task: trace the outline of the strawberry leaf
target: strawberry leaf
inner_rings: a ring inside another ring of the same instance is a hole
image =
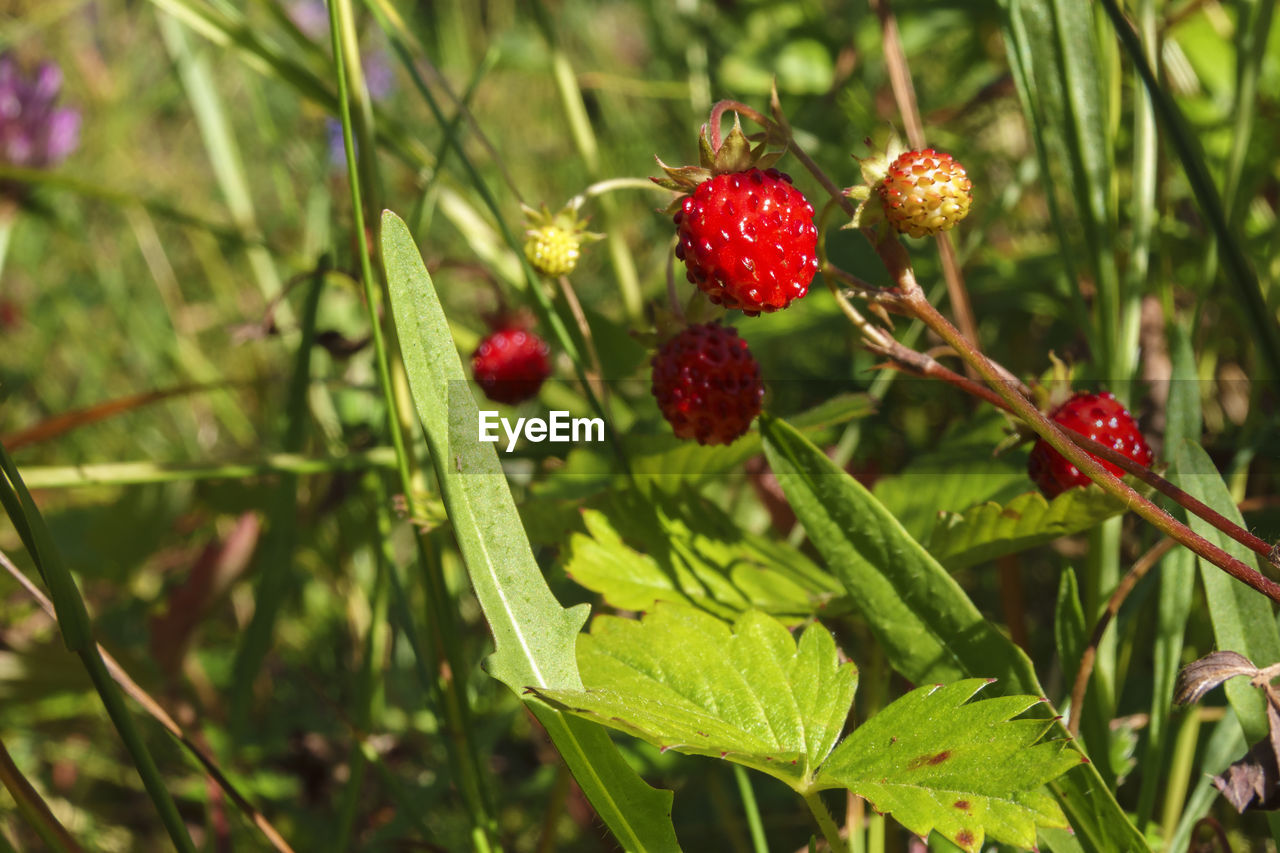
[[[937,560],[953,571],[1027,549],[1064,536],[1085,531],[1124,511],[1124,504],[1094,484],[1086,488],[1070,489],[1049,502],[1038,492],[1025,493],[1002,505],[991,500],[960,513],[944,512],[939,514],[928,548]]]
[[[632,734],[665,750],[722,758],[768,773],[801,792],[809,789],[815,771],[834,746],[853,700],[858,675],[852,663],[841,663],[832,636],[816,622],[802,634],[798,643],[780,622],[756,610],[745,613],[731,626],[703,612],[665,603],[639,621],[601,615],[593,620],[591,633],[579,637],[578,663],[586,690],[530,688],[531,692],[556,708]]]
[[[604,596],[607,603],[619,609],[649,611],[660,601],[692,605],[727,620],[748,609],[760,609],[793,624],[818,612],[831,613],[848,602],[840,583],[793,547],[777,540],[741,531],[725,512],[706,499],[686,491],[668,495],[658,490],[647,496],[631,490],[613,493],[595,509],[581,514],[585,531],[569,534],[564,570],[577,583]]]
[[[984,679],[968,679],[948,685],[922,686],[894,702],[848,736],[833,752],[816,779],[821,787],[844,787],[867,799],[878,811],[889,813],[911,831],[923,836],[935,830],[968,852],[980,849],[986,836],[1023,847],[1035,846],[1037,826],[1066,826],[1066,817],[1043,785],[1086,760],[1063,741],[1043,741],[1052,724],[1044,719],[1012,719],[1040,701],[1031,696],[1009,696],[970,702],[974,694],[990,682]]]

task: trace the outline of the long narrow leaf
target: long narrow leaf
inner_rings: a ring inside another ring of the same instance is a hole
[[[1240,652],[1261,668],[1280,661],[1280,636],[1269,600],[1200,558],[1201,575],[1218,649]],[[1243,520],[1225,484],[1207,454],[1197,443],[1185,441],[1176,448],[1169,479],[1237,524],[1243,525]],[[1262,693],[1243,679],[1233,679],[1225,685],[1226,695],[1241,724],[1249,744],[1268,736],[1268,724]],[[1256,565],[1255,556],[1247,549],[1194,515],[1188,521],[1193,530],[1247,564]]]
[[[486,665],[491,674],[520,695],[530,686],[573,690],[582,688],[575,657],[576,636],[587,618],[587,607],[562,608],[549,589],[535,561],[493,445],[475,441],[459,442],[450,424],[474,427],[479,416],[437,294],[405,223],[389,211],[383,214],[381,238],[393,313],[417,413],[424,429],[453,529],[478,598],[495,639],[496,650]],[[623,760],[603,729],[597,725],[564,715],[539,702],[525,700],[546,729],[595,809],[627,850],[679,850],[670,816],[672,793],[649,788]]]
[[[1269,308],[1256,272],[1245,253],[1238,234],[1230,227],[1221,197],[1212,179],[1200,145],[1170,94],[1161,86],[1143,51],[1141,40],[1114,0],[1102,0],[1102,6],[1110,17],[1121,43],[1143,80],[1166,135],[1181,161],[1194,194],[1219,244],[1224,267],[1247,322],[1252,324],[1255,340],[1271,377],[1280,377],[1280,325]]]

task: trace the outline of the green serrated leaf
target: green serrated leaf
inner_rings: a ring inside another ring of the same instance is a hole
[[[1043,700],[1030,696],[1007,696],[981,701],[968,701],[990,681],[969,679],[951,684],[920,687],[889,705],[848,736],[833,752],[818,776],[819,785],[844,787],[867,799],[878,811],[886,812],[921,837],[935,830],[966,851],[979,850],[986,836],[1023,847],[1034,847],[1037,826],[1066,826],[1065,816],[1043,786],[1086,759],[1063,741],[1044,741],[1052,723],[1043,719],[1012,719]]]
[[[816,770],[830,752],[844,724],[856,690],[857,673],[852,663],[841,663],[831,634],[817,622],[809,626],[797,643],[782,623],[759,611],[746,611],[732,626],[693,608],[662,604],[640,622],[603,615],[593,620],[591,633],[580,638],[578,654],[586,690],[532,689],[536,695],[558,708],[629,733],[659,747],[684,753],[720,757],[774,776],[802,793],[808,790]]]
[[[945,682],[967,677],[999,677],[999,688],[1013,692],[1044,695],[1027,656],[983,617],[943,567],[905,531],[897,518],[858,483],[787,423],[765,416],[760,423],[768,461],[810,539],[851,594],[852,599],[883,646],[892,666],[912,682]],[[1090,851],[1145,850],[1147,845],[1108,790],[1094,765],[1082,765],[1053,783],[1059,806],[1066,812],[1080,842]]]
[[[987,502],[961,513],[944,512],[940,516],[929,543],[929,551],[952,571],[1027,549],[1061,537],[1090,529],[1103,521],[1124,511],[1124,504],[1094,484],[1086,488],[1070,489],[1048,502],[1039,492],[1024,493],[1003,505],[995,502]]]
[[[620,609],[648,611],[659,601],[689,604],[728,620],[750,608],[766,611],[791,624],[819,612],[831,613],[846,608],[841,584],[793,547],[770,538],[743,532],[723,510],[701,496],[688,492],[643,494],[630,490],[615,493],[596,510],[588,510],[581,516],[587,532],[569,535],[564,566],[566,573],[581,585],[603,595],[609,604]]]
[[[586,606],[563,609],[550,591],[534,559],[492,443],[471,442],[450,443],[450,423],[476,424],[477,409],[438,297],[408,228],[394,213],[383,212],[381,245],[393,315],[416,410],[423,427],[452,527],[477,596],[495,640],[496,650],[488,661],[490,673],[518,693],[531,684],[578,690],[581,686],[574,651],[577,634],[587,616]],[[602,728],[562,715],[536,702],[530,708],[545,727],[590,801],[626,850],[679,851],[670,817],[673,794],[648,787],[625,762]]]

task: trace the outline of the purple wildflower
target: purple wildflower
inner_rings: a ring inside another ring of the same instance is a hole
[[[46,168],[60,163],[78,146],[81,115],[75,108],[54,108],[62,83],[62,74],[57,65],[47,62],[40,65],[31,79],[24,74],[11,54],[0,55],[0,161],[8,165],[26,168]]]
[[[288,6],[287,15],[297,28],[308,38],[315,41],[327,36],[329,23],[328,11],[323,0],[298,0]]]
[[[362,64],[366,87],[372,100],[376,102],[384,101],[394,93],[396,88],[395,73],[387,53],[383,50],[375,48],[366,52],[362,59]]]

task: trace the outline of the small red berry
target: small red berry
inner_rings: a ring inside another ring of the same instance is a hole
[[[950,229],[967,215],[972,201],[972,185],[963,167],[948,154],[925,149],[905,152],[895,159],[879,188],[886,217],[897,231],[916,237],[928,236]]]
[[[472,357],[473,375],[487,398],[499,403],[515,404],[531,398],[537,394],[542,383],[551,373],[548,345],[540,337],[519,327],[508,326],[497,329],[482,340]]]
[[[673,217],[678,229],[677,256],[686,263],[688,280],[698,286],[715,303],[751,316],[786,308],[793,300],[804,296],[818,268],[813,207],[791,183],[791,177],[774,169],[755,169],[716,175],[698,184]]]
[[[1117,451],[1144,466],[1151,466],[1153,454],[1132,416],[1108,391],[1100,394],[1077,393],[1052,412],[1048,417],[1060,426],[1086,436]],[[1045,496],[1051,499],[1071,488],[1090,485],[1091,480],[1041,438],[1036,442],[1029,459],[1028,474]],[[1095,456],[1095,460],[1117,477],[1125,473],[1118,467]]]
[[[758,364],[736,329],[715,324],[703,324],[688,327],[666,342],[652,360],[652,391],[664,416],[679,438],[695,440],[702,445],[729,444],[747,432],[753,419],[759,414],[764,391]]]

